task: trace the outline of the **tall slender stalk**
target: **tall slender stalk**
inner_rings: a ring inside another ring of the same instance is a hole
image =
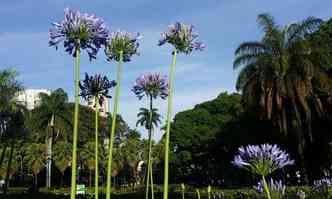
[[[153,175],[153,171],[152,164],[153,162],[151,158],[150,165],[150,173],[151,187],[151,198],[154,199],[154,190]]]
[[[75,69],[75,101],[74,120],[73,137],[73,141],[72,160],[72,166],[71,185],[71,194],[70,199],[75,199],[76,191],[76,184],[77,156],[77,145],[78,129],[78,125],[79,105],[79,86],[80,66],[80,48],[77,48],[76,52]]]
[[[150,97],[149,101],[150,105],[149,107],[150,111],[149,114],[148,129],[149,141],[148,158],[147,167],[147,171],[146,176],[147,174],[146,185],[146,193],[145,198],[148,199],[149,191],[150,179],[151,181],[151,191],[152,189],[153,184],[152,181],[152,175],[150,175],[151,169],[151,162],[152,144],[152,122],[153,112],[152,114],[153,108],[153,98],[151,94]],[[153,193],[152,194],[153,196]]]
[[[95,199],[98,199],[99,192],[98,194],[99,189],[98,185],[99,179],[98,181],[99,177],[98,160],[98,126],[99,108],[99,101],[97,95],[95,98]]]
[[[267,198],[270,199],[271,199],[271,195],[269,190],[268,185],[267,183],[264,175],[262,175],[263,185],[265,191],[267,195]]]
[[[123,60],[123,51],[120,51],[120,59],[118,63],[117,70],[117,77],[116,84],[117,82],[116,88],[113,106],[113,110],[112,121],[111,131],[109,143],[109,154],[107,172],[107,180],[106,195],[106,199],[110,199],[111,197],[111,182],[112,162],[112,157],[114,140],[114,136],[116,125],[116,119],[118,110],[119,102],[120,91],[121,81],[122,64]]]
[[[200,199],[200,193],[199,189],[196,189],[197,197],[197,199]]]
[[[182,195],[182,199],[185,199],[185,186],[183,182],[181,185]]]
[[[175,49],[173,52],[173,56],[172,63],[170,67],[169,78],[169,87],[168,102],[167,121],[166,139],[165,142],[165,157],[164,174],[164,178],[163,195],[163,199],[168,199],[168,192],[169,164],[169,154],[170,126],[172,110],[173,86],[175,69],[176,61],[177,50]]]

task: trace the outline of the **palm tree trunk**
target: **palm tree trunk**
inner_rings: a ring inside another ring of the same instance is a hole
[[[75,199],[76,191],[76,186],[77,160],[77,148],[78,126],[79,106],[79,87],[80,67],[80,52],[79,48],[77,48],[76,53],[75,72],[75,103],[74,118],[73,137],[73,145],[72,156],[72,160],[71,185],[71,194],[70,199]]]
[[[60,183],[60,187],[63,187],[64,183],[63,185],[64,178],[63,180],[64,176],[64,173],[61,172],[61,178]]]
[[[89,170],[89,187],[92,187],[92,170]]]
[[[47,160],[46,177],[46,186],[49,190],[51,187],[51,178],[52,160],[52,147],[53,143],[54,129],[54,116],[53,114],[51,120],[50,125],[52,129],[51,135],[48,136],[47,143]]]
[[[165,144],[165,153],[164,172],[164,178],[163,195],[163,199],[168,199],[168,195],[169,171],[169,152],[170,132],[170,126],[172,111],[173,90],[174,75],[175,71],[176,59],[177,51],[176,48],[173,52],[173,56],[172,63],[170,67],[169,78],[169,87],[168,102],[167,121],[167,125],[166,134],[165,139],[166,137]]]
[[[16,140],[12,139],[11,144],[11,148],[8,162],[7,167],[7,169],[5,179],[5,183],[4,192],[6,195],[7,190],[9,187],[9,175],[11,167],[12,159],[13,158],[14,146],[15,141]]]
[[[4,159],[7,148],[8,147],[7,142],[5,142],[2,149],[0,160],[0,166],[1,168]]]
[[[120,59],[118,63],[117,70],[117,79],[116,84],[117,82],[114,100],[113,109],[112,122],[110,138],[109,143],[109,154],[107,172],[107,180],[106,195],[106,199],[111,199],[111,183],[112,163],[112,157],[113,149],[114,137],[116,125],[116,119],[118,110],[119,102],[121,77],[122,67],[123,57],[123,53],[124,52],[120,51]]]
[[[35,174],[34,177],[34,182],[35,184],[34,183],[35,189],[36,190],[38,190],[38,174]]]
[[[95,97],[95,199],[98,199],[98,188],[99,190],[98,184],[99,180],[98,157],[98,125],[99,107],[99,102],[98,97]]]

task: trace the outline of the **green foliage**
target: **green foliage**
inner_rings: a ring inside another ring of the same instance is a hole
[[[56,167],[58,168],[62,175],[64,175],[65,170],[70,166],[71,162],[71,160],[72,144],[68,142],[64,141],[58,141],[54,147],[54,154],[53,159]]]
[[[181,182],[189,180],[209,184],[209,181],[213,179],[220,179],[215,172],[218,172],[216,166],[215,158],[217,154],[213,152],[214,144],[221,131],[227,127],[228,123],[236,119],[242,111],[241,104],[240,105],[241,97],[239,94],[232,94],[222,93],[214,100],[197,105],[193,109],[176,114],[172,127],[171,138],[172,148],[172,158],[171,156],[173,174],[171,179],[176,182]],[[224,132],[228,134],[232,132]]]

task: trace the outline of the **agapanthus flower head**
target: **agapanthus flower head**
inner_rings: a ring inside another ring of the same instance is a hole
[[[314,187],[313,185],[314,189],[318,190],[323,189],[324,189],[332,187],[332,178],[324,177],[324,178],[317,180],[314,181]]]
[[[280,180],[279,181],[271,179],[270,178],[269,182],[267,182],[270,192],[274,192],[273,194],[275,195],[279,193],[279,194],[284,195],[285,193],[286,187],[284,183]],[[254,188],[257,192],[262,193],[264,192],[264,187],[263,180],[260,180]]]
[[[289,155],[284,151],[280,149],[277,145],[264,144],[260,145],[249,145],[245,147],[240,147],[237,154],[232,162],[236,167],[243,168],[253,173],[261,175],[266,176],[270,174],[276,170],[288,165],[293,165],[294,161],[290,159]]]
[[[89,56],[90,60],[96,58],[98,51],[106,42],[108,34],[108,30],[103,20],[95,16],[84,13],[66,8],[64,12],[64,20],[57,23],[53,23],[53,28],[50,29],[49,34],[49,45],[58,48],[58,45],[63,42],[66,53],[67,52],[71,55],[76,56],[76,50],[82,49],[87,51]]]
[[[188,25],[178,22],[174,23],[176,24],[169,25],[168,31],[161,34],[161,38],[159,41],[158,45],[161,46],[167,43],[168,43],[174,46],[174,47],[177,51],[182,53],[189,54],[194,50],[202,50],[206,47],[205,46],[202,42],[196,41],[198,37],[198,34],[194,32],[194,26],[192,25]]]
[[[86,72],[85,75],[85,79],[79,83],[79,86],[81,90],[80,96],[82,96],[86,101],[90,101],[93,97],[98,97],[99,100],[99,104],[102,105],[105,98],[111,98],[111,95],[109,94],[109,90],[114,87],[116,86],[116,82],[108,80],[108,78],[99,74],[93,75],[95,76],[89,76]]]
[[[138,51],[139,43],[139,39],[141,39],[141,35],[139,33],[135,34],[123,31],[115,31],[117,32],[112,32],[108,35],[106,48],[105,49],[105,53],[108,58],[109,61],[113,60],[118,61],[120,61],[120,52],[124,53],[123,54],[123,60],[124,62],[128,62],[130,61],[132,56],[135,55],[139,55]]]
[[[286,189],[286,187],[284,183],[280,180],[278,181],[271,178],[267,183],[267,187],[269,190],[269,191],[271,198],[276,199],[280,199],[284,198],[285,193]],[[263,194],[264,190],[264,184],[263,180],[262,180],[258,182],[256,186],[254,186],[254,188],[259,194]]]
[[[139,99],[141,99],[145,96],[147,97],[151,97],[155,99],[159,97],[165,100],[168,95],[168,86],[167,77],[162,75],[158,73],[152,74],[153,73],[149,73],[142,75],[136,79],[134,86],[132,90]]]

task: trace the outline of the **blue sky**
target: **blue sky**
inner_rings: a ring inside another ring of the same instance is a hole
[[[198,103],[215,98],[218,94],[224,91],[233,92],[237,73],[231,69],[234,56],[234,50],[241,42],[249,40],[256,40],[260,38],[260,31],[257,26],[256,19],[258,14],[267,12],[273,15],[278,23],[283,25],[301,20],[309,16],[313,16],[327,19],[332,16],[332,0],[188,0],[123,0],[119,1],[105,0],[1,0],[0,7],[0,69],[12,67],[20,72],[20,79],[26,88],[46,88],[50,89],[63,88],[72,96],[73,92],[73,59],[59,48],[58,52],[53,48],[48,47],[48,32],[51,22],[62,20],[64,8],[68,7],[100,16],[106,21],[111,30],[116,30],[120,29],[142,33],[144,37],[140,47],[141,56],[133,58],[132,62],[125,65],[120,108],[120,112],[131,127],[135,126],[137,109],[147,105],[145,101],[138,101],[130,90],[136,77],[143,73],[151,71],[167,74],[169,65],[171,61],[170,47],[160,47],[156,45],[161,33],[166,30],[168,24],[178,21],[194,24],[201,40],[208,46],[204,52],[198,52],[188,56],[182,55],[178,57],[175,88],[174,113],[191,108]],[[106,61],[101,50],[97,60],[89,62],[87,56],[83,56],[81,68],[82,76],[84,72],[93,73],[103,73],[115,80],[115,65]],[[156,106],[165,114],[166,101],[157,101]]]

